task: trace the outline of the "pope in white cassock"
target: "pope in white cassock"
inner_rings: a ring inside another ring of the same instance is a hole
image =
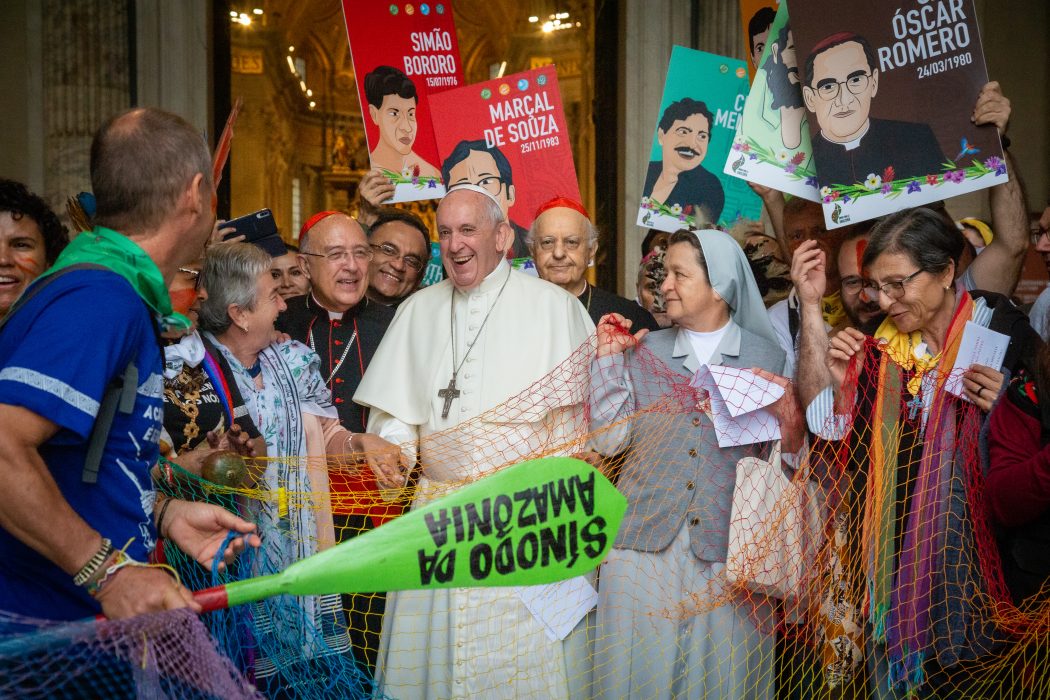
[[[436,209],[441,252],[448,279],[411,295],[399,308],[353,399],[371,410],[367,430],[405,448],[400,465],[395,455],[370,455],[370,463],[382,488],[400,488],[405,484],[405,464],[414,464],[417,445],[423,471],[412,507],[417,507],[483,474],[538,453],[570,452],[585,430],[583,409],[589,356],[571,364],[564,362],[593,336],[594,327],[580,301],[557,286],[510,268],[504,256],[514,236],[497,201],[481,187],[468,185],[452,188]],[[563,641],[553,640],[511,587],[392,592],[387,601],[376,674],[379,691],[400,698],[565,698],[585,693],[589,657],[584,622]]]

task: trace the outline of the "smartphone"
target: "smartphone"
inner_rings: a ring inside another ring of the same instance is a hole
[[[259,246],[273,257],[279,257],[287,253],[287,248],[280,236],[271,210],[266,208],[256,212],[228,221],[220,225],[220,228],[232,228],[236,230],[224,235],[224,241],[244,234],[246,242]]]

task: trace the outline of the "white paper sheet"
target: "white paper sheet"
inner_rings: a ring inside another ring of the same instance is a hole
[[[765,408],[783,396],[784,389],[776,384],[761,378],[750,370],[720,366],[701,365],[690,384],[707,392],[710,398],[712,419],[720,448],[781,439],[779,423],[774,415]]]
[[[750,370],[716,365],[707,367],[730,414],[734,418],[770,405],[784,395],[783,387],[761,378]]]
[[[945,390],[968,401],[964,394],[963,388],[962,375],[972,364],[979,364],[1000,371],[1010,340],[1009,336],[993,331],[967,320],[956,359],[949,376],[945,383]]]
[[[552,642],[564,640],[597,603],[598,593],[585,577],[581,576],[550,584],[519,587],[517,591],[518,596],[532,614],[543,626],[548,637]]]

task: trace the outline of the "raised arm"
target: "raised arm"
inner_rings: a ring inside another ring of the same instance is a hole
[[[635,335],[630,334],[631,322],[619,314],[607,314],[601,318],[597,327],[597,354],[591,366],[590,415],[590,429],[593,434],[589,442],[589,448],[607,457],[617,454],[626,448],[630,433],[629,422],[625,420],[634,409],[634,399],[633,386],[627,368],[626,351],[637,344],[649,332],[645,329],[639,330]]]
[[[363,226],[370,227],[375,221],[384,202],[393,196],[396,186],[376,168],[368,172],[360,182],[357,190],[359,209],[358,220]]]
[[[791,276],[799,297],[800,315],[798,366],[795,375],[797,389],[802,406],[808,406],[821,391],[834,383],[827,362],[829,343],[820,301],[826,292],[826,257],[815,241],[805,241],[792,257]]]
[[[783,222],[783,214],[785,206],[785,201],[783,193],[772,188],[748,182],[748,184],[754,192],[760,196],[768,214],[784,261],[790,261],[792,256],[788,244]]]
[[[1001,293],[1008,296],[1012,294],[1018,282],[1029,242],[1028,216],[1023,182],[1015,160],[1009,151],[1005,151],[1009,180],[990,189],[989,199],[994,237],[992,241],[970,266],[970,274],[977,289]],[[993,81],[984,86],[978,98],[972,117],[975,124],[994,124],[1001,135],[1005,136],[1010,116],[1010,101],[1002,94],[999,84]]]

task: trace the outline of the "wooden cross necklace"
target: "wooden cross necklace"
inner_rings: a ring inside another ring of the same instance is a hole
[[[455,318],[455,287],[452,288],[451,331],[453,362],[453,374],[447,387],[438,391],[438,397],[444,400],[442,419],[447,419],[453,400],[458,399],[462,393],[456,386],[457,377],[459,372],[484,329],[487,322],[499,300],[510,278],[513,269],[508,269],[508,273],[500,288],[495,300],[485,316],[475,337],[467,347],[464,357],[457,364],[456,357]]]

